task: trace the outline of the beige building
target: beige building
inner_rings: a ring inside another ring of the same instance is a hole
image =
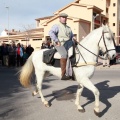
[[[37,29],[26,30],[28,31],[18,33],[14,35],[8,34],[13,32],[8,32],[7,30],[7,33],[4,33],[4,30],[3,33],[7,35],[4,36],[3,34],[0,38],[0,43],[2,44],[4,42],[7,44],[11,43],[11,41],[13,41],[17,44],[18,43],[20,43],[27,46],[30,44],[32,45],[32,47],[36,48],[40,48],[41,44],[43,39],[41,38],[44,38],[44,29],[42,28],[35,28]]]
[[[76,0],[60,9],[61,10],[56,11],[53,16],[49,16],[35,19],[36,21],[36,29],[31,30],[23,32],[23,33],[16,35],[9,36],[9,39],[10,40],[14,40],[17,42],[19,42],[27,45],[28,43],[33,45],[32,46],[35,48],[39,48],[44,40],[49,40],[50,38],[48,34],[49,31],[51,27],[55,24],[59,22],[59,21],[58,17],[60,13],[66,13],[69,15],[68,18],[67,24],[72,28],[73,33],[77,35],[77,37],[78,41],[82,40],[82,37],[84,37],[90,32],[94,29],[98,28],[99,27],[103,24],[108,24],[115,36],[116,43],[117,45],[120,44],[119,37],[118,37],[120,32],[119,27],[119,7],[120,3],[119,0]],[[8,37],[0,37],[0,40],[7,40],[8,38]]]

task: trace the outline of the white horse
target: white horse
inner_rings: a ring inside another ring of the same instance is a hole
[[[89,34],[77,45],[80,52],[83,57],[80,56],[80,60],[78,54],[76,54],[76,57],[78,61],[78,66],[80,67],[73,67],[73,69],[75,76],[77,83],[78,81],[79,86],[77,90],[75,104],[77,105],[77,109],[82,112],[85,112],[84,108],[80,105],[80,97],[84,87],[85,87],[91,91],[92,91],[95,97],[95,102],[94,111],[96,115],[99,115],[99,91],[90,80],[90,79],[94,73],[95,69],[95,65],[97,57],[97,56],[99,53],[99,51],[100,47],[102,51],[107,52],[108,56],[110,59],[114,59],[116,55],[115,46],[112,32],[111,31],[108,27],[103,25],[103,26],[97,29],[96,29]],[[21,84],[25,87],[29,87],[30,85],[31,76],[33,71],[35,70],[36,77],[37,83],[38,92],[41,98],[41,99],[45,106],[49,106],[49,105],[48,101],[46,101],[42,93],[42,85],[43,79],[49,74],[47,74],[48,72],[56,76],[61,77],[61,68],[57,68],[52,66],[46,65],[48,64],[43,63],[43,51],[45,50],[40,50],[38,51],[34,51],[20,71],[20,80]],[[86,61],[87,63],[84,62]]]

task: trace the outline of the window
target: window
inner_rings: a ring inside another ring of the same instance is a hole
[[[116,5],[116,3],[113,3],[114,8]]]
[[[115,13],[113,13],[113,16],[115,16]]]
[[[108,8],[106,8],[106,13],[108,13]]]
[[[115,26],[115,23],[113,23],[113,26]]]
[[[43,39],[33,39],[33,41],[41,41]]]
[[[7,41],[2,41],[5,42],[9,42]]]
[[[20,40],[23,41],[29,41],[27,40]]]

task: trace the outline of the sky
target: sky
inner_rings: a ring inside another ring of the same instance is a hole
[[[22,31],[25,30],[25,26],[27,28],[29,25],[30,27],[31,28],[35,28],[35,19],[39,18],[53,15],[53,13],[72,2],[76,1],[74,0],[0,0],[0,33],[4,30],[9,28],[9,30],[11,30],[13,29]],[[9,9],[7,8],[5,7],[9,7]]]

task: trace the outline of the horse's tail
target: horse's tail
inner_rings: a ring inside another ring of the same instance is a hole
[[[27,60],[23,67],[21,68],[19,78],[21,84],[25,87],[29,87],[31,83],[30,83],[32,75],[32,73],[34,69],[34,67],[32,61],[32,54]]]

